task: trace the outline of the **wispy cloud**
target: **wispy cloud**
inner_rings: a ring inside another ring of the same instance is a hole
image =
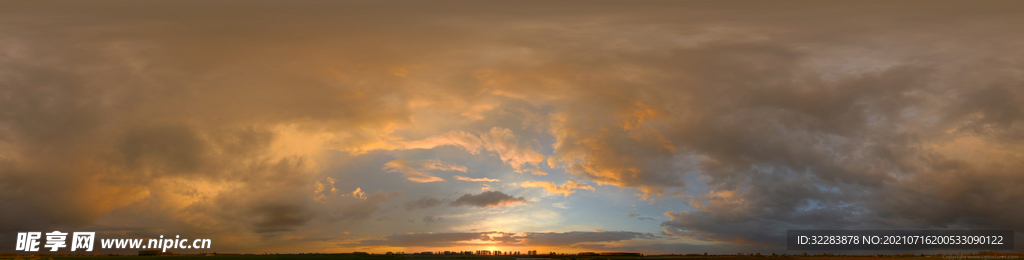
[[[436,159],[426,160],[421,163],[422,169],[427,170],[432,170],[453,171],[466,172],[468,171],[467,167],[461,165],[449,163],[445,163],[441,161]]]
[[[458,180],[473,182],[499,182],[502,181],[498,179],[482,178],[473,178],[461,176],[453,176]]]
[[[545,189],[548,193],[555,194],[561,194],[567,196],[573,193],[577,190],[589,190],[591,191],[596,190],[591,186],[582,184],[572,181],[568,181],[559,186],[551,182],[537,181],[526,181],[519,184],[519,186],[524,187],[540,187]]]
[[[384,170],[391,172],[401,173],[410,181],[423,183],[443,181],[443,179],[432,175],[422,170],[411,166],[410,160],[404,159],[397,159],[384,164]]]

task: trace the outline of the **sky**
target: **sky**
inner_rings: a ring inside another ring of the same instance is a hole
[[[502,250],[570,253],[617,251],[649,253],[785,253],[786,229],[929,230],[992,229],[1024,231],[1024,36],[1024,1],[168,1],[136,1],[7,1],[0,3],[0,241],[0,251],[12,251],[17,231],[96,231],[99,238],[155,238],[161,235],[211,239],[216,252],[265,253]]]

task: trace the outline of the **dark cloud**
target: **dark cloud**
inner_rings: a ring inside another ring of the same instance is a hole
[[[441,205],[445,203],[445,200],[440,199],[432,197],[423,197],[418,200],[407,202],[404,205],[407,211],[408,210],[423,209],[441,206]]]
[[[290,231],[292,227],[303,225],[312,219],[301,207],[290,205],[264,205],[253,209],[250,213],[257,217],[260,220],[254,224],[254,231],[260,233],[286,231]]]
[[[702,156],[697,167],[711,189],[709,193],[683,198],[699,210],[665,214],[672,219],[661,224],[669,234],[714,241],[778,245],[785,229],[796,229],[983,228],[1017,227],[1024,223],[1003,218],[1001,214],[973,215],[1009,206],[1002,196],[1018,197],[1022,194],[998,187],[1007,182],[1016,183],[1021,179],[1005,174],[1005,170],[1018,168],[1020,164],[992,157],[985,160],[965,161],[945,147],[970,136],[944,134],[975,123],[975,119],[954,118],[931,102],[940,96],[957,100],[976,99],[976,94],[947,96],[952,89],[937,88],[927,78],[940,77],[935,70],[909,65],[834,80],[744,87],[742,82],[719,78],[705,83],[730,90],[724,92],[684,89],[697,95],[706,114],[694,119],[698,123],[676,122],[677,131],[667,138],[680,149]],[[773,82],[776,77],[800,78],[795,69],[786,70],[783,62],[771,62],[779,66],[748,75],[754,82]],[[804,55],[791,55],[787,49],[762,49],[760,57],[780,57],[781,61],[802,60]],[[951,101],[951,105],[964,104],[961,110],[976,115],[991,114],[1003,119],[1000,113],[985,113],[985,108],[974,106],[978,101]],[[987,140],[970,147],[1000,153],[996,144],[1001,135],[975,136]],[[1012,124],[984,124],[990,129],[1002,129]],[[962,212],[964,205],[973,205],[977,211]],[[1006,93],[1002,97],[1017,98],[1014,94]],[[984,191],[973,187],[996,187]],[[734,66],[743,66],[738,58]],[[998,108],[1008,113],[1012,108]]]
[[[189,129],[181,125],[171,126],[150,127],[136,130],[128,133],[124,141],[118,147],[125,158],[126,163],[131,169],[145,166],[160,166],[170,172],[180,172],[189,173],[194,172],[200,168],[205,151],[205,143]]]
[[[437,222],[443,221],[445,219],[441,217],[428,216],[426,216],[422,218],[423,222],[428,226]]]
[[[493,207],[514,204],[526,202],[524,197],[514,197],[499,191],[487,191],[476,195],[466,194],[453,201],[450,205],[455,206],[464,206],[487,207]]]
[[[634,217],[638,219],[639,220],[657,220],[651,217],[644,216],[639,214],[629,213],[630,214],[626,214],[630,217]]]
[[[218,33],[192,31],[184,42],[163,37],[175,30],[155,20],[174,21],[176,14],[125,27],[116,26],[136,12],[152,14],[155,10],[144,6],[117,8],[107,20],[79,17],[41,6],[21,6],[17,12],[5,5],[3,18],[27,21],[23,26],[1,26],[0,73],[0,154],[0,205],[11,210],[0,213],[1,231],[89,229],[101,224],[108,230],[113,223],[149,223],[141,237],[160,230],[195,237],[223,238],[235,235],[258,237],[271,233],[307,233],[310,225],[341,220],[352,223],[369,217],[394,193],[374,194],[363,200],[335,197],[321,205],[310,196],[321,169],[316,169],[318,148],[281,147],[278,141],[291,143],[322,131],[346,134],[340,149],[350,151],[363,150],[375,140],[365,129],[406,122],[408,109],[386,105],[364,112],[352,112],[398,100],[391,90],[373,93],[376,87],[363,89],[355,84],[338,85],[322,75],[300,75],[304,68],[274,76],[261,72],[246,58],[213,50],[187,47],[195,43],[213,48],[235,44],[215,39]],[[223,240],[221,250],[247,251],[259,242]],[[53,12],[57,26],[41,24],[33,14]],[[91,31],[73,36],[80,45],[66,45],[64,30]],[[258,49],[281,44],[265,42],[247,46]],[[184,27],[204,30],[202,23],[183,23]],[[262,57],[254,60],[275,61],[266,64],[279,64],[280,58]],[[367,96],[339,101],[360,92]],[[373,76],[382,84],[390,78]],[[23,12],[20,19],[6,15]],[[111,38],[102,29],[121,36]]]

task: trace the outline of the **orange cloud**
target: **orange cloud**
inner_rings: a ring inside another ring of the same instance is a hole
[[[510,129],[495,127],[489,131],[477,135],[459,131],[455,131],[422,139],[417,141],[407,142],[404,147],[406,149],[431,149],[440,146],[444,146],[448,145],[460,147],[476,155],[482,151],[490,151],[496,153],[501,160],[507,163],[517,172],[522,173],[527,171],[537,175],[543,175],[547,174],[537,168],[537,164],[544,162],[546,157],[542,154],[536,151],[529,145],[520,145],[518,139]]]
[[[444,181],[441,178],[431,175],[428,173],[412,167],[411,168],[409,160],[405,159],[397,159],[384,164],[385,167],[382,169],[392,172],[401,173],[405,175],[406,179],[414,182],[418,182],[422,183],[431,182]]]
[[[501,181],[499,179],[481,178],[472,178],[461,176],[454,176],[456,179],[464,181],[475,182],[497,182]]]
[[[461,165],[455,164],[444,163],[436,159],[431,160],[427,160],[422,163],[422,168],[426,170],[433,170],[454,171],[466,172],[468,171],[467,167]]]
[[[594,187],[586,185],[571,181],[567,181],[567,182],[560,186],[555,184],[551,182],[537,181],[526,181],[520,184],[521,187],[540,187],[545,188],[546,191],[552,194],[561,194],[567,196],[573,193],[578,189],[595,191]]]

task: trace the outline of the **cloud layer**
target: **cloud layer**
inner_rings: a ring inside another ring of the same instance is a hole
[[[737,249],[779,250],[786,229],[1023,229],[1024,141],[1024,41],[1021,3],[934,1],[928,9],[911,3],[871,2],[603,2],[574,3],[398,2],[190,3],[175,5],[144,1],[100,8],[89,2],[54,4],[44,1],[0,5],[0,209],[0,233],[30,230],[85,230],[125,237],[154,237],[171,233],[216,239],[221,251],[251,252],[256,248],[277,252],[406,250],[482,243],[598,250],[624,249],[669,252],[707,248],[732,253]],[[0,235],[0,250],[9,250],[11,236]]]

